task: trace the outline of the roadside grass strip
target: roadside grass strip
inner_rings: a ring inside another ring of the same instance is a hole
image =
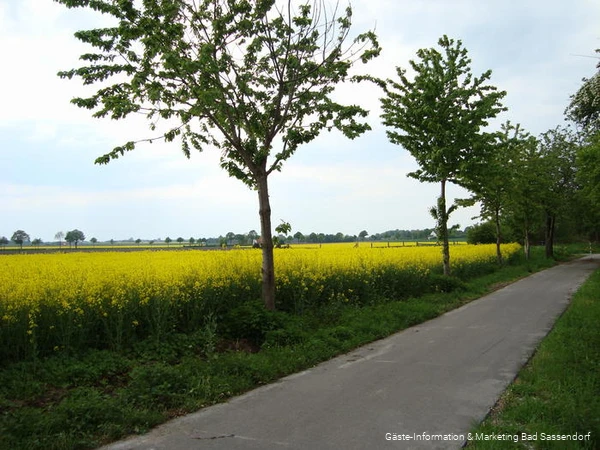
[[[600,449],[600,271],[596,271],[578,290],[566,312],[557,321],[553,329],[540,345],[534,356],[503,395],[486,420],[472,431],[468,449],[536,449],[545,450]]]

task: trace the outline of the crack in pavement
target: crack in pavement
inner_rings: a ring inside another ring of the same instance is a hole
[[[193,439],[200,440],[211,440],[227,438],[235,437],[235,434],[231,434],[227,435],[222,435],[207,437],[193,437]]]

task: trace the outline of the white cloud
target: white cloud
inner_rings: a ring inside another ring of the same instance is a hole
[[[99,25],[106,24],[106,20],[86,10],[75,9],[69,10],[53,1],[19,0],[5,5],[0,16],[0,42],[3,50],[4,70],[0,71],[0,92],[4,107],[0,109],[0,129],[30,123],[34,127],[42,126],[47,127],[64,125],[77,126],[94,122],[87,111],[82,111],[70,103],[71,98],[89,94],[93,90],[82,87],[79,80],[63,80],[58,77],[57,72],[80,66],[78,59],[81,54],[89,51],[89,48],[74,38],[73,33],[89,24]]]

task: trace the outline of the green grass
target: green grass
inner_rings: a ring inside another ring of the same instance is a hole
[[[235,309],[217,325],[208,321],[206,327],[193,334],[173,334],[157,340],[149,339],[121,352],[94,350],[76,354],[60,354],[46,358],[10,364],[0,369],[0,449],[82,449],[93,448],[133,433],[141,433],[166,420],[224,400],[287,375],[313,366],[334,356],[442,314],[505,284],[555,263],[536,256],[531,262],[518,261],[491,274],[464,282],[451,281],[442,289],[451,291],[398,301],[383,298],[359,308],[341,301],[300,316],[281,312],[268,312],[258,303],[247,303]]]
[[[470,433],[479,435],[505,434],[517,437],[516,442],[484,441],[472,441],[467,448],[480,449],[600,449],[600,271],[596,271],[574,296],[571,304],[539,347],[536,353],[502,397],[489,417]],[[568,440],[546,440],[544,435],[572,436],[576,434],[583,436],[589,435],[589,439],[576,441]],[[523,442],[523,432],[527,438]]]

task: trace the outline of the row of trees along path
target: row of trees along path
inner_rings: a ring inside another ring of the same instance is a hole
[[[398,81],[378,79],[367,74],[350,76],[350,71],[357,62],[367,63],[381,53],[375,32],[368,31],[350,39],[352,9],[331,8],[324,0],[308,2],[264,0],[201,0],[97,1],[56,0],[69,8],[87,7],[114,19],[113,27],[79,31],[74,36],[96,50],[81,56],[85,66],[58,73],[63,78],[80,77],[85,85],[102,85],[91,97],[72,99],[74,105],[94,111],[94,117],[126,118],[133,113],[145,113],[151,130],[157,130],[161,119],[174,126],[157,131],[158,137],[124,143],[95,161],[103,165],[135,149],[138,144],[160,138],[168,142],[180,139],[183,152],[189,158],[191,150],[211,146],[221,149],[221,167],[257,192],[262,240],[262,293],[266,308],[275,309],[275,287],[272,232],[268,180],[300,146],[313,140],[324,130],[338,129],[351,140],[371,128],[365,121],[368,112],[360,106],[340,104],[331,96],[337,84],[370,80],[383,88],[383,119],[390,141],[403,146],[417,159],[420,169],[410,175],[422,181],[440,183],[441,192],[436,206],[431,211],[437,222],[437,234],[442,238],[444,273],[450,274],[447,219],[459,204],[446,205],[445,188],[449,181],[466,187],[481,197],[486,194],[478,183],[486,178],[487,162],[497,150],[498,135],[482,131],[491,119],[505,109],[500,103],[505,93],[488,84],[490,70],[477,77],[471,74],[470,60],[461,42],[442,36],[438,48],[418,50],[418,61],[409,61],[416,74],[414,80],[407,79],[405,69],[398,68]]]

